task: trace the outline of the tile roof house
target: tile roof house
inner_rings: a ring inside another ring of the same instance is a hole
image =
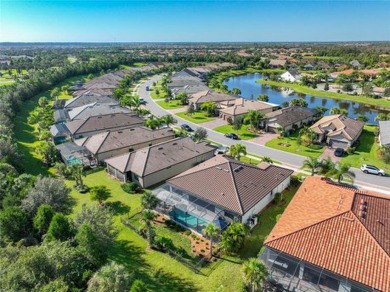
[[[108,103],[103,103],[93,102],[93,103],[82,106],[75,108],[58,110],[54,112],[54,118],[56,123],[64,122],[69,121],[75,120],[86,119],[91,116],[96,116],[109,114],[120,113],[128,113],[132,112],[128,109],[123,107],[116,103],[112,104]]]
[[[390,146],[390,120],[386,120],[388,121],[379,121],[379,144],[382,146]]]
[[[301,127],[306,124],[309,124],[316,120],[318,112],[316,110],[307,108],[299,107],[287,107],[266,114],[264,119],[262,122],[262,127],[268,132],[272,132],[277,133],[281,128],[286,132],[290,132],[296,129]]]
[[[220,93],[210,90],[206,90],[204,91],[198,92],[190,96],[189,100],[189,104],[194,106],[195,111],[196,110],[200,109],[201,104],[205,102],[212,102],[216,103],[218,108],[222,108],[232,106],[235,104],[238,97],[233,95],[228,94]]]
[[[80,95],[79,95],[72,99],[66,101],[64,108],[67,109],[71,109],[90,104],[95,102],[99,103],[103,103],[118,104],[118,100],[113,99],[111,96],[99,94],[94,92],[88,91],[87,91]]]
[[[326,141],[328,145],[334,148],[341,148],[345,149],[352,146],[357,140],[360,136],[363,130],[364,125],[363,121],[353,119],[348,117],[344,115],[332,115],[323,117],[309,128],[317,134],[317,140],[320,142]]]
[[[170,140],[175,138],[175,134],[171,128],[162,128],[155,131],[145,127],[131,127],[118,130],[105,131],[85,138],[75,140],[76,144],[85,147],[97,161],[103,161],[108,158],[120,155],[132,151],[166,141]]]
[[[235,105],[226,108],[220,109],[219,113],[219,117],[225,120],[230,119],[234,120],[237,117],[243,117],[251,110],[255,111],[259,111],[265,114],[273,111],[279,108],[279,106],[275,104],[259,101],[249,100],[242,98],[236,99]]]
[[[167,85],[167,87],[171,90],[175,90],[181,89],[187,86],[205,86],[205,85],[198,77],[188,76],[190,77],[187,76],[183,77],[172,77],[170,82]]]
[[[144,124],[144,120],[137,115],[130,113],[118,113],[114,114],[110,114],[97,116],[91,116],[84,120],[76,120],[69,122],[65,124],[70,134],[73,139],[77,139],[94,135],[101,132],[118,130],[131,127],[140,126]]]
[[[203,142],[195,143],[190,137],[178,138],[160,143],[128,153],[110,158],[105,160],[107,167],[107,172],[123,182],[130,181],[136,182],[145,188],[155,185],[183,172],[200,163],[214,156],[215,148],[210,146]]]
[[[283,59],[284,60],[277,59],[273,59],[272,61],[271,59],[269,64],[271,68],[278,68],[285,67],[287,63],[287,60]]]
[[[282,285],[288,291],[390,291],[390,198],[386,195],[371,193],[338,185],[324,178],[316,177],[307,177],[265,241],[266,248],[261,257],[269,269],[270,278]]]
[[[219,224],[225,226],[233,220],[254,226],[256,222],[255,216],[265,208],[274,198],[275,194],[284,190],[290,183],[290,176],[293,171],[273,165],[262,168],[240,162],[225,156],[216,156],[168,180],[165,186],[155,191],[155,195],[160,199],[162,205],[171,218],[186,226],[199,232],[209,223]],[[187,216],[194,220],[186,220]]]

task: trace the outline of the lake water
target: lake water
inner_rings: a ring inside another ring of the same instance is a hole
[[[247,99],[255,98],[260,94],[264,94],[268,95],[270,103],[274,103],[280,105],[285,101],[290,101],[291,99],[300,97],[296,93],[290,94],[284,91],[279,91],[268,86],[257,83],[255,82],[263,77],[260,73],[255,73],[232,77],[222,83],[227,85],[229,90],[235,88],[239,88],[241,91],[241,96]],[[304,98],[308,104],[308,108],[315,108],[316,106],[328,108],[328,111],[324,115],[329,115],[329,110],[334,107],[338,107],[347,110],[349,117],[355,118],[359,115],[364,115],[369,119],[368,123],[376,124],[378,123],[375,119],[379,112],[387,112],[382,110],[378,111],[373,107],[350,101],[336,100],[329,98],[318,97],[306,95]]]

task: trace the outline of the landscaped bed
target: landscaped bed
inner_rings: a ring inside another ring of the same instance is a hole
[[[240,139],[245,140],[253,139],[254,138],[258,137],[258,135],[257,134],[253,132],[248,130],[249,126],[247,125],[243,125],[241,129],[237,131],[233,129],[231,125],[225,125],[214,128],[213,130],[224,134],[229,133],[234,133],[238,135]]]

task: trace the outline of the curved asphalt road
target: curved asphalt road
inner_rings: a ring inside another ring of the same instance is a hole
[[[302,164],[306,157],[278,150],[252,143],[248,141],[240,140],[239,143],[245,145],[248,153],[252,153],[256,155],[269,157],[276,161],[280,161],[284,165],[290,168],[297,170],[301,168]],[[387,176],[383,177],[365,174],[360,171],[360,169],[352,168],[352,170],[356,176],[354,183],[359,186],[378,191],[390,192],[390,178]],[[142,98],[147,102],[145,107],[151,111],[154,115],[161,116],[171,113],[157,105],[151,97],[150,92],[146,90],[146,86],[152,87],[153,82],[157,82],[161,77],[161,75],[156,75],[149,79],[139,86],[138,93],[140,98]],[[206,128],[208,135],[208,139],[224,145],[230,146],[237,143],[237,140],[228,139],[222,134]],[[175,117],[179,125],[184,123],[190,125],[195,130],[199,127],[201,127],[201,124],[195,124],[176,116]]]

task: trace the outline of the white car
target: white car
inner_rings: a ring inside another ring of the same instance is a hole
[[[362,171],[367,174],[367,173],[372,174],[381,175],[379,176],[384,176],[385,174],[384,170],[378,168],[372,165],[367,165],[365,164],[361,166],[361,171]]]
[[[222,154],[227,154],[229,152],[229,148],[228,146],[224,146],[222,145],[218,147],[215,151],[215,155]]]

